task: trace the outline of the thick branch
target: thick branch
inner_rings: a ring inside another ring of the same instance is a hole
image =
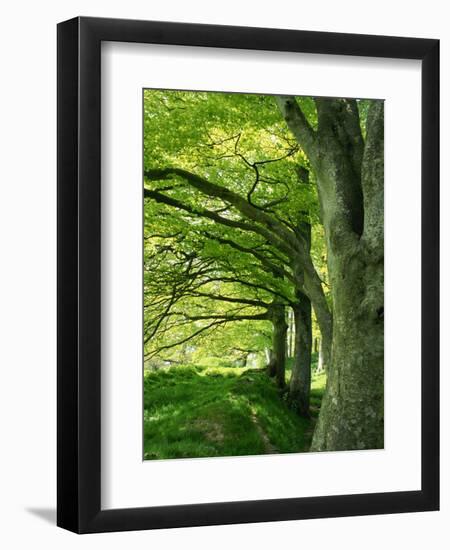
[[[232,205],[242,214],[247,218],[260,224],[266,227],[271,236],[270,240],[282,245],[285,251],[287,247],[298,252],[302,253],[303,251],[301,246],[294,234],[285,227],[281,223],[265,212],[257,208],[236,193],[224,187],[218,185],[188,171],[179,168],[169,167],[170,168],[148,170],[144,172],[144,176],[150,180],[164,180],[177,176],[186,180],[195,188],[204,194],[210,197],[218,198]]]
[[[318,154],[316,142],[316,135],[313,129],[308,122],[303,112],[294,96],[276,96],[275,100],[279,109],[289,128],[300,146],[313,164],[316,160]]]
[[[205,320],[222,320],[228,322],[234,321],[255,320],[266,320],[270,319],[270,315],[267,312],[259,314],[251,314],[247,315],[243,314],[237,315],[234,314],[230,315],[198,315],[196,316],[184,315],[186,318],[192,321]]]
[[[157,202],[165,204],[187,212],[191,215],[206,218],[226,226],[240,229],[258,234],[262,236],[277,247],[283,252],[287,254],[291,254],[293,249],[275,234],[258,225],[252,224],[246,222],[229,219],[221,216],[214,212],[204,209],[196,209],[191,206],[159,192],[144,188],[144,198],[151,198]]]
[[[266,270],[271,273],[278,273],[281,277],[285,277],[293,282],[292,274],[288,272],[285,268],[275,263],[270,260],[255,248],[251,248],[245,247],[234,241],[230,239],[226,239],[207,233],[208,238],[210,238],[222,244],[230,246],[235,249],[241,252],[252,255],[257,258]],[[287,262],[283,262],[289,265],[291,265]]]
[[[245,298],[238,298],[219,295],[210,294],[205,292],[196,292],[190,295],[194,297],[204,297],[209,299],[231,303],[234,303],[250,305],[256,307],[266,308],[270,305],[260,300],[256,300]]]
[[[362,154],[364,145],[360,127],[359,113],[354,100],[319,98],[315,98],[318,116],[318,139],[321,154],[314,168],[317,178],[319,193],[323,210],[325,229],[331,238],[335,228],[339,226],[339,233],[354,240],[354,233],[359,240],[363,230],[364,208],[361,181],[361,170]]]
[[[261,290],[278,297],[282,299],[284,303],[289,304],[290,302],[289,298],[288,298],[280,292],[273,289],[260,284],[248,281],[234,277],[218,277],[214,278],[210,278],[201,284],[206,284],[212,282],[237,283],[250,288],[257,290]]]

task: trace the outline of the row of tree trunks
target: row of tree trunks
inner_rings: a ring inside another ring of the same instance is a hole
[[[287,342],[293,353],[293,360],[291,368],[291,375],[288,398],[290,406],[302,416],[309,417],[311,382],[312,321],[311,299],[303,292],[305,282],[303,262],[293,259],[292,266],[296,288],[296,301],[292,304],[293,328],[289,334],[291,342]],[[295,230],[297,236],[304,244],[305,250],[309,257],[311,248],[311,226],[309,222],[309,212],[303,210],[299,215],[299,221]],[[310,185],[309,170],[300,165],[297,169],[298,180],[301,185]]]

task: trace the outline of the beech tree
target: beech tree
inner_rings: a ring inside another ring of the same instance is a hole
[[[206,338],[229,326],[246,327],[244,339],[228,338],[229,349],[248,354],[270,348],[268,370],[282,389],[285,384],[287,312],[291,310],[294,323],[294,355],[288,392],[290,402],[300,414],[308,417],[311,375],[312,324],[319,326],[323,361],[327,375],[327,387],[314,435],[312,450],[327,450],[377,448],[383,447],[383,261],[383,101],[369,100],[256,96],[235,94],[150,91],[144,95],[144,194],[149,243],[145,253],[147,274],[143,284],[148,295],[145,333],[150,355],[163,354],[174,348]]]
[[[384,250],[384,205],[384,103],[378,100],[369,101],[364,135],[356,100],[315,98],[318,122],[316,130],[310,125],[296,97],[278,97],[276,101],[289,128],[308,158],[316,177],[321,209],[321,217],[325,232],[333,311],[332,353],[326,390],[312,444],[312,450],[325,450],[382,448],[384,443],[384,305],[383,298]]]

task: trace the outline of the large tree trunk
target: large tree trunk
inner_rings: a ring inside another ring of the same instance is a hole
[[[312,450],[328,450],[384,448],[384,316],[383,187],[384,135],[383,102],[372,102],[367,121],[367,140],[360,160],[360,145],[351,142],[352,132],[345,132],[346,139],[329,138],[331,132],[324,131],[323,146],[329,151],[327,160],[318,165],[318,177],[328,245],[328,265],[333,296],[333,334],[332,359],[326,391],[312,445]],[[337,120],[342,132],[353,119],[338,111],[341,105],[319,104],[318,112],[326,128],[330,128],[325,119],[330,116]],[[341,213],[334,203],[340,200],[346,205],[347,212]],[[346,156],[342,142],[351,150]]]
[[[352,255],[341,254],[340,259],[346,259],[334,267],[331,282],[335,285],[333,315],[333,347],[331,367],[328,372],[327,387],[313,441],[312,450],[327,450],[383,448],[383,292],[383,263],[372,262],[370,258],[364,258],[362,253]]]
[[[312,335],[311,303],[308,297],[301,292],[298,296],[298,302],[293,306],[295,325],[295,334],[294,361],[292,367],[291,377],[289,389],[289,400],[292,407],[302,416],[309,417],[311,378],[311,357]]]
[[[383,278],[384,266],[383,237],[383,194],[384,122],[382,101],[371,101],[366,127],[367,135],[365,145],[361,133],[357,106],[354,100],[317,99],[318,131],[312,131],[294,98],[279,98],[280,108],[289,126],[308,156],[316,174],[328,252],[328,266],[333,302],[332,352],[326,390],[311,447],[314,451],[382,448],[384,443],[384,360]]]

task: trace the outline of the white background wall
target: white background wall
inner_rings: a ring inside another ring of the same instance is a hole
[[[148,547],[159,548],[272,548],[277,546],[351,549],[405,546],[411,549],[426,547],[444,548],[449,541],[450,501],[449,472],[450,444],[448,387],[450,305],[448,285],[442,285],[442,456],[442,512],[198,528],[77,537],[54,526],[56,450],[56,258],[56,22],[78,15],[163,20],[440,38],[441,42],[442,173],[442,281],[449,279],[449,159],[450,135],[448,98],[450,94],[450,41],[445,1],[404,1],[380,0],[365,3],[355,0],[305,2],[282,0],[276,2],[231,0],[226,2],[169,0],[148,3],[136,0],[18,1],[4,5],[2,10],[0,84],[1,185],[0,204],[0,343],[0,543],[5,549],[25,548],[29,545],[49,548],[96,548],[99,543],[111,549]]]

